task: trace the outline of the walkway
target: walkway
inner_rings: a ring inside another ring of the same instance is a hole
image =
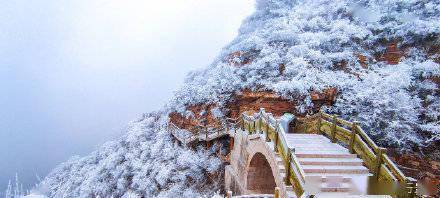
[[[312,182],[316,185],[310,186],[306,189],[309,193],[318,194],[333,192],[349,192],[352,194],[366,194],[367,184],[366,182],[369,176],[371,176],[368,169],[363,165],[363,161],[355,154],[351,154],[347,149],[335,143],[331,143],[329,139],[321,135],[313,134],[285,134],[290,148],[295,150],[295,154],[298,159],[300,165],[305,174],[306,182]],[[365,181],[364,183],[358,183],[352,182],[356,179],[358,181]]]
[[[369,195],[381,186],[371,186],[371,181],[399,184],[402,188],[389,191],[378,191],[382,194],[403,197],[415,197],[416,182],[411,178],[405,176],[390,159],[385,153],[385,149],[377,146],[359,126],[356,122],[349,122],[327,114],[320,112],[314,121],[311,127],[315,129],[304,134],[296,133],[287,133],[278,119],[267,113],[262,109],[259,113],[249,116],[243,113],[238,122],[219,129],[214,133],[208,133],[207,129],[182,139],[178,137],[179,129],[172,125],[171,132],[178,140],[185,144],[196,141],[210,141],[227,135],[231,137],[231,144],[230,165],[225,168],[225,189],[233,191],[234,195],[271,194],[274,188],[278,188],[280,197],[306,197],[310,195],[323,196]]]

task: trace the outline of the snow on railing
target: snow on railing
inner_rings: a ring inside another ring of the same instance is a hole
[[[328,136],[334,143],[339,142],[347,146],[351,153],[356,154],[361,157],[365,164],[374,175],[377,180],[399,182],[407,190],[400,192],[398,192],[400,196],[407,197],[414,197],[417,186],[416,182],[413,178],[407,177],[401,172],[396,164],[392,162],[386,153],[386,149],[378,146],[359,125],[357,122],[350,122],[337,117],[337,116],[328,114],[323,112],[319,112],[318,117],[318,133]]]
[[[193,126],[190,130],[181,129],[172,122],[168,122],[168,129],[175,138],[180,142],[185,145],[187,145],[196,141],[201,141],[208,142],[226,135],[229,135],[231,129],[236,127],[238,119],[233,119],[227,118],[224,124],[221,124],[220,127],[211,127],[200,125]]]
[[[406,177],[399,169],[397,165],[392,162],[385,152],[384,148],[378,147],[376,143],[362,130],[356,122],[350,122],[322,112],[318,113],[317,132],[323,135],[327,135],[334,143],[339,142],[346,145],[351,153],[359,155],[364,161],[367,166],[374,175],[377,180],[381,180],[396,181],[400,183],[405,187],[403,191],[395,192],[404,197],[414,197],[416,189],[416,181],[410,177]],[[260,109],[259,113],[249,116],[244,113],[242,115],[242,128],[251,134],[259,132],[264,133],[266,137],[266,141],[270,141],[274,143],[274,151],[279,152],[282,157],[286,167],[286,184],[292,184],[297,195],[301,196],[304,191],[305,174],[295,154],[295,149],[289,149],[286,139],[284,130],[277,119],[273,117],[271,113],[266,113],[264,109]]]
[[[207,126],[196,126],[196,133],[189,136],[182,137],[181,133],[186,130],[180,129],[170,122],[168,126],[174,137],[185,145],[195,141],[210,141],[228,134],[232,126],[236,130],[239,126],[244,132],[245,130],[250,134],[264,134],[267,142],[273,142],[274,150],[281,155],[285,165],[286,171],[286,185],[292,185],[297,196],[301,196],[304,192],[305,178],[305,174],[295,154],[295,149],[290,149],[285,136],[285,132],[279,121],[270,113],[266,113],[262,107],[259,112],[249,116],[244,113],[237,119],[227,119],[224,125],[215,129],[214,133],[210,134]],[[384,148],[378,147],[374,141],[358,126],[357,122],[350,122],[322,112],[318,113],[317,133],[328,136],[334,144],[338,141],[346,145],[351,153],[355,153],[363,159],[366,165],[378,180],[386,180],[397,181],[406,187],[404,191],[398,193],[404,197],[414,197],[417,186],[414,179],[405,176],[386,154]]]
[[[285,132],[279,121],[270,113],[266,113],[262,107],[260,111],[252,116],[249,116],[244,113],[242,115],[242,128],[247,131],[251,134],[259,133],[260,134],[264,134],[267,142],[273,142],[274,150],[275,152],[279,152],[282,158],[285,165],[286,171],[286,179],[285,183],[288,185],[292,185],[295,192],[297,196],[301,196],[304,192],[305,178],[305,174],[295,154],[294,155],[294,150],[290,149],[285,136]]]

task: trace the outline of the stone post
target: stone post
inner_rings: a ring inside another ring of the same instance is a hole
[[[279,133],[278,135],[279,131],[278,122],[277,120],[275,130],[274,145],[274,152],[277,153],[278,151],[277,144],[278,146],[278,139]]]
[[[287,155],[287,159],[286,174],[285,183],[286,185],[290,185],[291,184],[290,179],[291,173],[290,171],[291,167],[292,151],[291,149],[288,149]]]
[[[266,125],[266,142],[270,142],[271,141],[269,135],[269,123],[267,120]]]
[[[280,188],[279,187],[275,187],[274,198],[280,198]]]
[[[417,180],[410,177],[409,176],[407,183],[408,197],[411,198],[416,198],[417,196],[416,192],[417,190]]]
[[[380,169],[383,162],[382,160],[382,156],[386,151],[386,149],[381,147],[379,147],[377,151],[376,157],[375,168],[374,173],[375,179],[379,179]]]
[[[336,133],[337,123],[337,119],[336,115],[334,115],[332,121],[331,136],[331,141],[334,143],[336,143]]]
[[[349,142],[349,150],[351,154],[355,153],[354,148],[355,141],[357,132],[358,122],[354,121],[352,125],[351,132],[351,134]]]
[[[246,123],[248,124],[248,131],[249,135],[252,134],[251,129],[251,123],[250,122]]]
[[[318,134],[322,134],[321,128],[322,116],[322,112],[320,111],[318,115],[318,117],[317,130]]]

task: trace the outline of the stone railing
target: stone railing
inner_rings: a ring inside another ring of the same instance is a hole
[[[351,153],[356,154],[361,157],[365,164],[374,175],[375,179],[379,181],[387,181],[396,182],[405,188],[399,190],[394,194],[400,197],[416,197],[417,182],[413,179],[405,176],[391,160],[386,153],[386,149],[378,146],[359,126],[357,122],[351,122],[341,119],[336,116],[327,114],[323,112],[318,112],[317,119],[316,133],[327,136],[334,143],[339,143],[347,147]],[[288,147],[284,129],[276,118],[272,114],[266,113],[264,109],[260,109],[260,111],[251,116],[244,113],[237,119],[228,119],[223,125],[210,132],[206,126],[197,126],[190,131],[196,131],[196,133],[188,137],[180,138],[178,132],[180,129],[170,122],[168,127],[172,134],[181,142],[185,145],[195,141],[210,141],[228,134],[230,130],[240,128],[250,134],[262,134],[267,142],[272,142],[274,151],[280,154],[283,160],[286,170],[285,184],[292,185],[295,192],[298,197],[302,196],[305,190],[305,174],[295,154],[295,150]]]
[[[253,116],[249,116],[243,113],[241,117],[241,124],[242,130],[247,130],[250,134],[254,134],[258,133],[264,135],[267,142],[272,142],[275,152],[279,153],[283,160],[286,170],[285,184],[292,185],[295,192],[298,197],[304,193],[305,178],[305,174],[298,160],[294,154],[295,150],[289,149],[285,135],[285,131],[278,121],[270,113],[266,113],[262,108],[259,113],[254,114]]]

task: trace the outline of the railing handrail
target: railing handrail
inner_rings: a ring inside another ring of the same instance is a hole
[[[414,195],[416,187],[416,181],[410,177],[406,177],[392,161],[386,153],[384,148],[379,147],[356,122],[350,122],[333,115],[320,111],[318,117],[318,133],[325,135],[329,135],[333,142],[339,141],[348,145],[350,152],[358,154],[364,161],[377,178],[382,177],[391,180],[396,180],[401,183],[406,185],[408,191],[403,195],[411,197]],[[266,131],[266,141],[274,141],[274,149],[276,153],[281,148],[281,155],[286,167],[286,183],[290,184],[293,180],[295,187],[294,186],[295,193],[300,197],[304,191],[305,174],[294,152],[290,149],[285,136],[285,132],[279,121],[270,113],[266,113],[262,107],[259,112],[249,116],[245,112],[235,119],[230,118],[226,118],[226,122],[217,130],[221,131],[225,130],[224,124],[228,131],[228,125],[231,124],[236,128],[239,123],[244,130],[248,130],[249,134],[256,133],[258,127],[260,132]],[[210,141],[207,132],[207,126],[200,126],[196,125],[196,127],[203,127],[206,131],[206,141]],[[170,122],[173,130],[180,129],[174,123]],[[324,126],[331,127],[330,131],[325,132]],[[186,144],[191,141],[182,140]],[[231,123],[227,120],[235,121]],[[222,134],[217,133],[219,137]],[[199,131],[196,135],[199,136]],[[203,138],[198,139],[203,140]]]
[[[198,124],[194,126],[190,127],[194,129],[195,129],[195,134],[186,138],[183,138],[176,134],[177,129],[178,130],[183,130],[172,122],[168,121],[168,128],[171,128],[171,132],[174,137],[182,143],[186,145],[196,140],[209,141],[213,139],[217,138],[226,134],[228,134],[229,125],[234,125],[234,129],[238,123],[239,125],[240,118],[233,119],[231,118],[226,118],[226,122],[222,124],[219,125],[222,127],[216,127],[216,131],[210,134],[208,132],[208,127],[210,127],[210,125],[202,125]],[[200,133],[200,128],[204,128],[205,133]],[[214,137],[211,136],[214,135]]]
[[[346,144],[350,147],[350,151],[355,153],[361,156],[361,158],[365,158],[365,153],[361,153],[358,149],[358,143],[362,146],[366,146],[366,153],[371,153],[373,154],[374,161],[370,162],[369,167],[374,167],[372,171],[377,179],[380,177],[390,178],[394,178],[399,182],[406,185],[409,191],[404,194],[414,192],[416,184],[413,179],[404,175],[399,169],[395,163],[393,163],[386,153],[384,148],[379,147],[356,122],[351,122],[320,111],[318,116],[319,122],[319,132],[321,129],[320,123],[324,120],[324,124],[333,124],[331,138],[333,142],[340,141]],[[270,139],[274,139],[275,149],[280,148],[282,149],[283,160],[286,164],[290,164],[286,168],[287,172],[291,171],[291,169],[298,173],[299,180],[298,184],[302,187],[305,181],[305,176],[304,172],[296,158],[293,151],[292,154],[287,143],[284,130],[278,120],[270,114],[261,109],[259,113],[252,116],[246,115],[246,113],[242,113],[243,121],[248,122],[249,127],[242,127],[251,131],[252,132],[251,122],[253,122],[254,127],[253,131],[255,132],[257,127],[255,123],[261,120],[268,128],[266,132],[267,134],[269,132],[269,128],[275,132],[275,136]],[[341,138],[339,133],[345,133],[349,136],[348,139]],[[260,123],[260,131],[262,126],[263,123]],[[365,163],[369,163],[369,161],[364,161]],[[328,121],[328,119],[332,119],[332,121]]]
[[[250,133],[254,132],[255,134],[257,131],[257,125],[260,132],[266,131],[266,140],[273,141],[274,143],[274,149],[276,152],[279,151],[284,163],[286,167],[286,183],[289,184],[293,182],[295,192],[299,197],[304,192],[305,178],[305,174],[293,150],[290,149],[286,139],[284,129],[279,121],[270,113],[266,113],[263,108],[257,113],[253,114],[253,116],[248,116],[245,112],[240,115],[243,121],[243,125],[242,128],[247,129]],[[247,122],[248,127],[244,126],[246,123]],[[266,129],[262,126],[264,125]]]
[[[350,137],[348,142],[340,135],[338,140],[348,145],[350,150],[351,151],[361,156],[361,158],[373,158],[373,164],[367,164],[371,170],[371,167],[375,168],[372,170],[378,180],[379,177],[387,178],[390,180],[397,180],[398,182],[407,186],[408,194],[404,195],[405,196],[413,194],[415,190],[416,186],[416,181],[410,177],[406,177],[403,173],[398,167],[389,157],[386,153],[386,149],[378,146],[359,125],[355,122],[350,122],[340,118],[335,115],[331,115],[321,111],[318,113],[320,114],[318,123],[320,124],[318,127],[320,132],[322,129],[322,125],[332,125],[331,136],[335,137],[337,132],[342,133],[348,132]],[[357,142],[359,148],[364,147],[365,151],[361,152],[362,149],[355,149]],[[372,160],[366,160],[369,162]]]
[[[270,123],[271,119],[275,120],[275,125],[277,126],[272,126],[274,129],[278,128],[279,132],[278,135],[282,137],[280,139],[283,144],[283,149],[285,149],[286,154],[291,155],[292,155],[291,151],[287,142],[287,138],[285,136],[286,133],[284,129],[279,122],[276,121],[276,118],[273,117],[273,115],[265,113],[264,111],[260,111],[261,113],[260,112],[261,117],[266,119],[266,121],[270,121],[267,123],[271,124],[273,123]],[[305,174],[299,163],[299,161],[296,166],[297,166],[299,170],[298,170],[300,175],[303,182],[305,182]],[[296,159],[296,157],[297,156],[293,155],[294,159]],[[264,117],[265,115],[266,117],[266,118]]]

